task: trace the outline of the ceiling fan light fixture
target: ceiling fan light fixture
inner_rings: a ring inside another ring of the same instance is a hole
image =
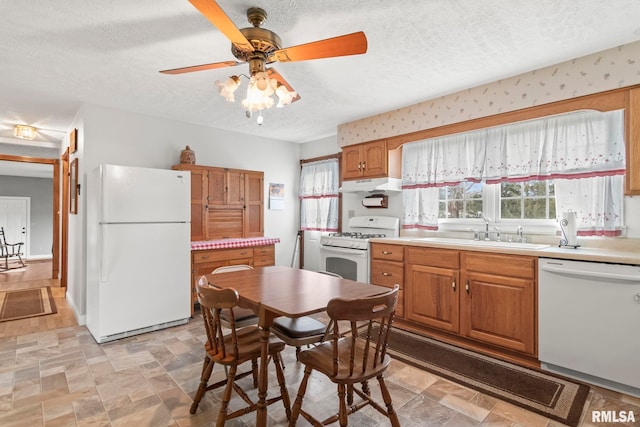
[[[240,78],[234,75],[229,77],[224,83],[218,80],[215,81],[215,84],[218,88],[219,94],[225,98],[229,102],[235,102],[234,93],[239,86],[240,82]]]
[[[250,84],[247,90],[247,96],[242,102],[243,107],[247,110],[252,112],[259,111],[265,109],[272,108],[274,101],[270,96],[266,95],[264,91],[259,90],[255,85]]]
[[[34,127],[26,125],[14,125],[14,136],[21,139],[28,140],[34,140],[37,135],[37,129]]]
[[[243,107],[247,110],[253,112],[270,108],[274,105],[274,100],[271,96],[275,91],[277,83],[276,79],[271,79],[266,72],[257,72],[250,78],[247,90],[247,96],[242,102]]]
[[[283,108],[284,105],[288,105],[292,103],[293,99],[296,98],[297,94],[295,91],[289,91],[284,85],[279,83],[275,92],[277,97],[278,97],[278,101],[277,108]]]

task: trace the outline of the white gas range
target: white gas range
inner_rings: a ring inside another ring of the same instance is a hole
[[[320,257],[321,269],[338,274],[345,278],[362,282],[369,283],[370,271],[369,239],[384,237],[397,237],[399,233],[399,219],[394,217],[376,216],[357,216],[349,219],[348,225],[342,233],[332,233],[320,238]]]

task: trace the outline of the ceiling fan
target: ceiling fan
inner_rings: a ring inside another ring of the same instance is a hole
[[[260,26],[266,21],[267,15],[263,9],[255,7],[248,8],[247,17],[253,27],[238,29],[218,4],[213,0],[188,0],[199,11],[232,42],[231,52],[237,60],[226,61],[159,71],[164,74],[179,74],[235,66],[245,63],[249,64],[249,82],[246,99],[242,102],[249,118],[252,112],[272,107],[273,103],[271,95],[275,93],[279,100],[278,107],[297,101],[300,97],[283,77],[273,68],[266,68],[265,65],[275,62],[290,62],[362,54],[367,52],[367,40],[364,32],[357,32],[282,49],[282,42],[277,34]],[[232,76],[224,82],[216,82],[221,95],[229,101],[234,101],[234,92],[240,84],[240,76]],[[257,122],[261,124],[261,114]]]

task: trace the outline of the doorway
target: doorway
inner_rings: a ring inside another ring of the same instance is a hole
[[[53,236],[51,268],[51,279],[58,279],[60,271],[60,256],[61,252],[60,247],[60,197],[61,193],[60,178],[60,160],[56,159],[9,155],[0,154],[0,161],[21,162],[29,163],[46,164],[52,165],[53,169],[53,184],[52,188],[53,196],[53,205],[52,209],[53,225]],[[66,286],[66,282],[64,285],[61,281],[60,286]],[[62,261],[67,262],[66,259]]]
[[[30,255],[29,238],[27,224],[29,224],[30,201],[30,197],[12,197],[0,196],[0,226],[4,228],[5,236],[8,243],[14,243],[23,242],[22,251],[28,259]]]

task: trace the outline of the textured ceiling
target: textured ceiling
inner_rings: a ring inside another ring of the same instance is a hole
[[[287,141],[306,142],[335,134],[337,125],[621,45],[640,40],[640,0],[357,0],[291,1],[245,0],[221,0],[217,1],[239,28],[250,26],[245,15],[247,8],[255,5],[268,11],[265,27],[277,33],[286,47],[362,30],[368,38],[368,52],[364,55],[290,63],[272,63],[303,99],[282,109],[266,110],[264,125],[259,127],[254,119],[247,119],[239,103],[230,104],[217,94],[213,81],[249,71],[247,65],[178,75],[162,75],[160,70],[234,59],[230,51],[230,42],[186,0],[32,0],[26,1],[0,0],[0,143],[12,138],[13,123],[26,123],[44,129],[40,141],[59,142],[82,102]]]

